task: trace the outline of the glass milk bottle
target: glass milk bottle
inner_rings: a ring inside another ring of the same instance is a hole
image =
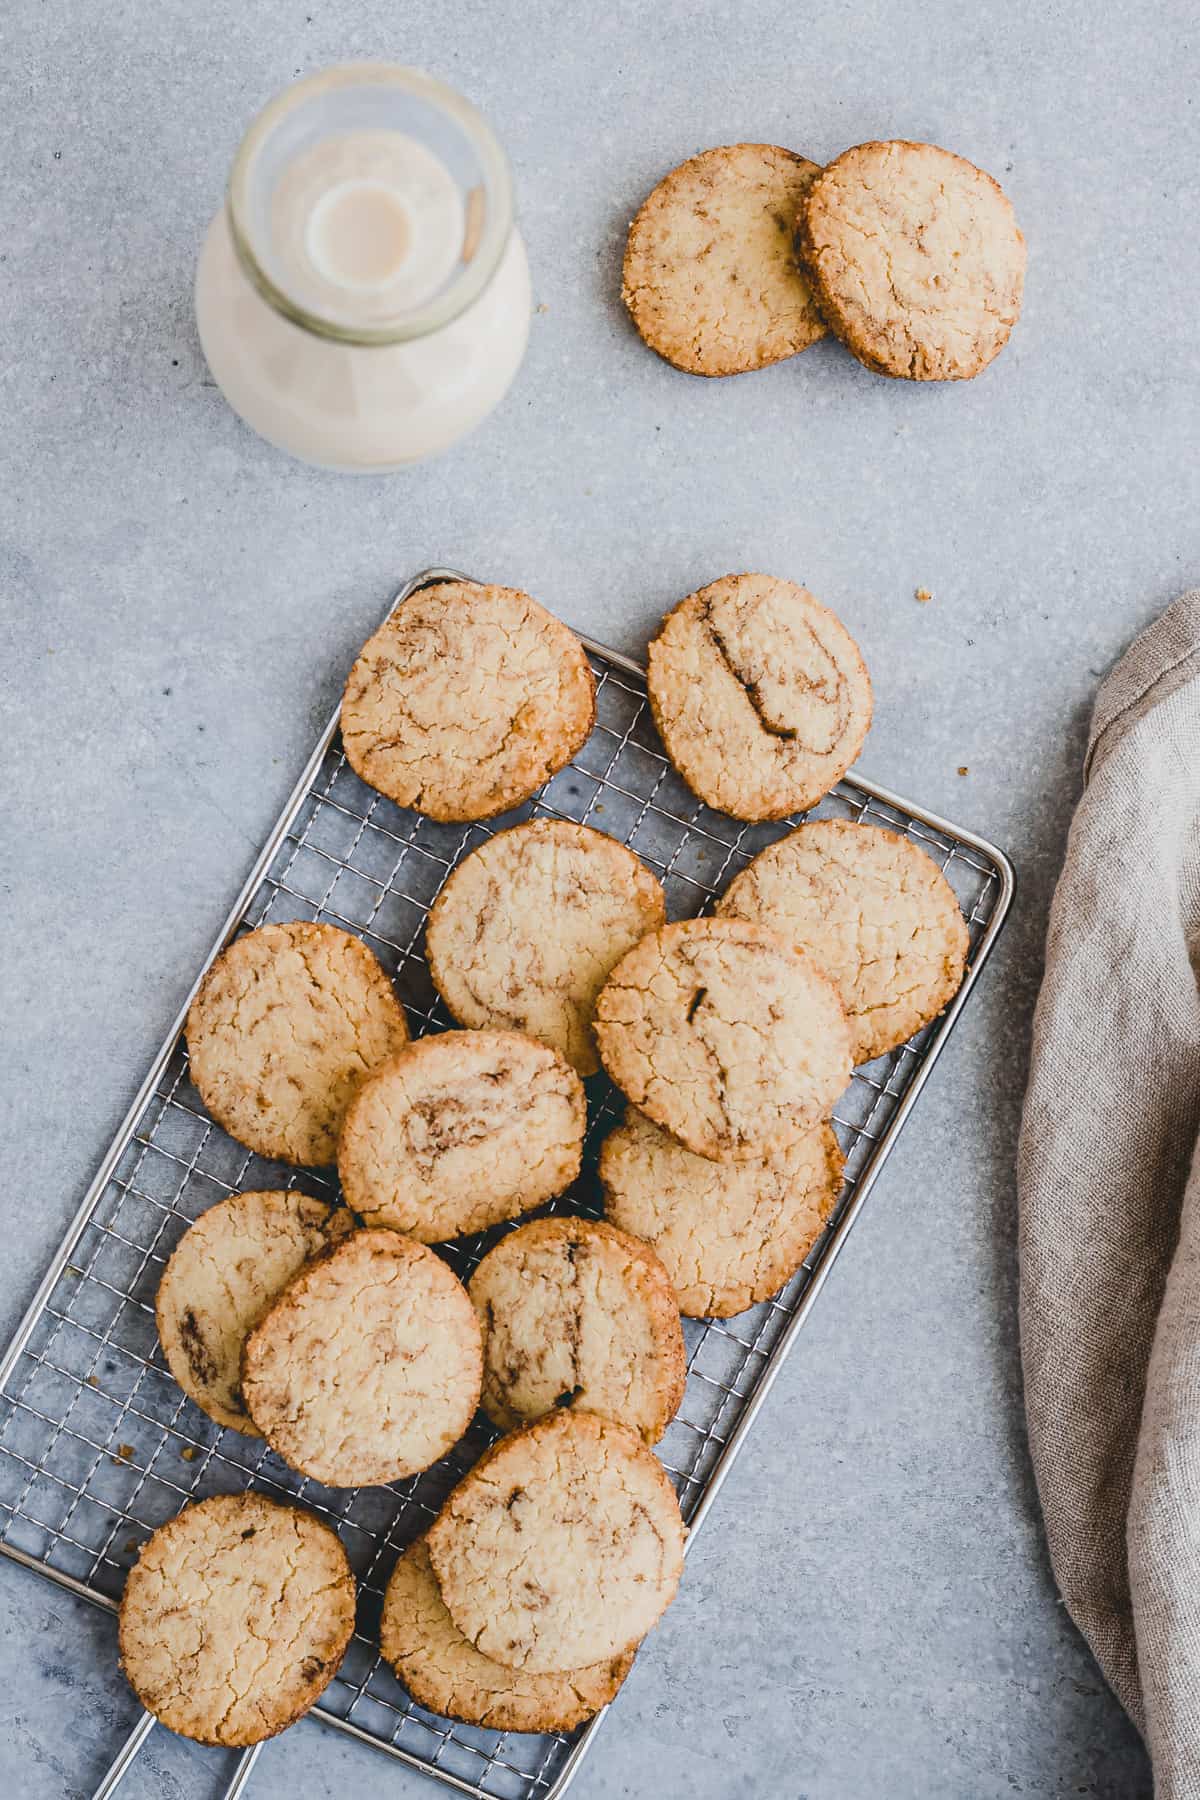
[[[530,325],[530,280],[524,247],[514,225],[511,181],[505,155],[484,119],[457,93],[420,71],[393,65],[361,64],[334,68],[294,84],[255,118],[234,160],[225,204],[210,224],[197,268],[196,308],[200,339],[212,373],[231,406],[265,439],[307,462],[348,471],[386,471],[440,452],[477,425],[503,397],[523,357]]]

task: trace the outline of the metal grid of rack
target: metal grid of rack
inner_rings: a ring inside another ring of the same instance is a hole
[[[157,1343],[153,1298],[164,1263],[193,1218],[237,1189],[299,1186],[318,1195],[337,1192],[333,1174],[294,1170],[247,1153],[209,1120],[189,1079],[180,1015],[0,1368],[0,1552],[111,1609],[143,1541],[188,1500],[249,1485],[302,1501],[339,1530],[361,1586],[357,1636],[315,1715],[461,1789],[492,1800],[558,1800],[601,1721],[568,1735],[499,1733],[448,1722],[413,1704],[378,1655],[377,1622],[384,1587],[397,1553],[432,1520],[451,1486],[496,1434],[479,1420],[450,1457],[418,1478],[386,1489],[330,1490],[296,1476],[261,1442],[215,1426],[172,1383]],[[663,881],[671,918],[702,913],[751,857],[790,825],[748,826],[698,804],[665,759],[650,717],[642,670],[628,659],[589,643],[597,687],[597,727],[578,755],[531,804],[486,825],[445,826],[403,811],[362,783],[345,762],[333,719],[228,920],[221,944],[243,927],[301,917],[325,920],[360,934],[394,978],[415,1034],[452,1025],[433,988],[422,950],[425,915],[451,868],[488,834],[532,815],[583,821],[631,846]],[[1014,887],[1011,867],[996,848],[861,780],[846,779],[815,813],[862,819],[905,833],[940,863],[963,906],[972,942],[967,980],[948,1013],[895,1052],[857,1071],[835,1115],[847,1161],[844,1191],[826,1233],[782,1293],[729,1321],[684,1321],[690,1366],[684,1404],[659,1447],[693,1536],[959,1012],[1002,923]],[[623,1105],[602,1075],[589,1082],[589,1134],[581,1181],[549,1210],[599,1211],[595,1154]],[[464,1279],[505,1227],[445,1247],[446,1258]],[[418,586],[453,572],[428,570],[401,589],[398,605]]]

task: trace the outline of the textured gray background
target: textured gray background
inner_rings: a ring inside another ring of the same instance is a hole
[[[926,0],[596,8],[537,0],[303,0],[64,4],[8,0],[0,20],[0,389],[9,453],[0,493],[4,795],[0,1326],[10,1331],[390,588],[415,566],[442,559],[529,589],[569,620],[633,652],[667,604],[718,572],[758,567],[807,581],[861,637],[879,698],[865,772],[993,836],[1015,856],[1022,892],[1005,940],[696,1550],[680,1600],[645,1652],[578,1785],[579,1800],[1039,1796],[1149,1794],[1143,1756],[1056,1600],[1046,1565],[1024,1445],[1015,1331],[1013,1146],[1048,894],[1063,847],[1095,680],[1142,623],[1199,575],[1197,129],[1191,7]],[[510,148],[540,304],[528,360],[510,399],[473,439],[434,465],[389,479],[335,478],[293,464],[250,437],[206,379],[190,312],[193,259],[242,125],[294,74],[365,53],[424,63],[475,97]],[[748,136],[825,157],[878,134],[936,140],[976,160],[1007,184],[1031,247],[1026,315],[1002,360],[973,384],[917,387],[872,378],[830,343],[770,372],[712,384],[678,375],[639,346],[616,300],[622,232],[634,206],[665,169],[700,147]],[[0,1566],[0,1785],[31,1799],[89,1792],[135,1711],[114,1665],[112,1623],[18,1570]],[[307,1723],[264,1753],[254,1795],[421,1794],[425,1783]],[[158,1735],[134,1794],[212,1794],[221,1756]]]

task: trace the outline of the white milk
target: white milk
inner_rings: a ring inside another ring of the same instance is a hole
[[[200,336],[211,371],[233,408],[262,436],[305,461],[346,470],[388,470],[439,452],[474,427],[503,397],[522,359],[529,331],[531,294],[525,250],[512,224],[511,194],[504,156],[482,119],[459,96],[415,71],[376,64],[330,70],[286,91],[252,124],[234,165],[227,203],[209,225],[196,276],[196,309]]]

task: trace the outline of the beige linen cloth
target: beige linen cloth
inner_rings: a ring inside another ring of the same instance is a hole
[[[1138,639],[1102,685],[1095,710],[1081,796],[1051,914],[1044,981],[1037,1008],[1019,1157],[1021,1342],[1030,1443],[1054,1570],[1067,1606],[1151,1751],[1157,1800],[1200,1800],[1200,1156],[1200,993],[1200,593],[1198,589],[1178,600]]]

